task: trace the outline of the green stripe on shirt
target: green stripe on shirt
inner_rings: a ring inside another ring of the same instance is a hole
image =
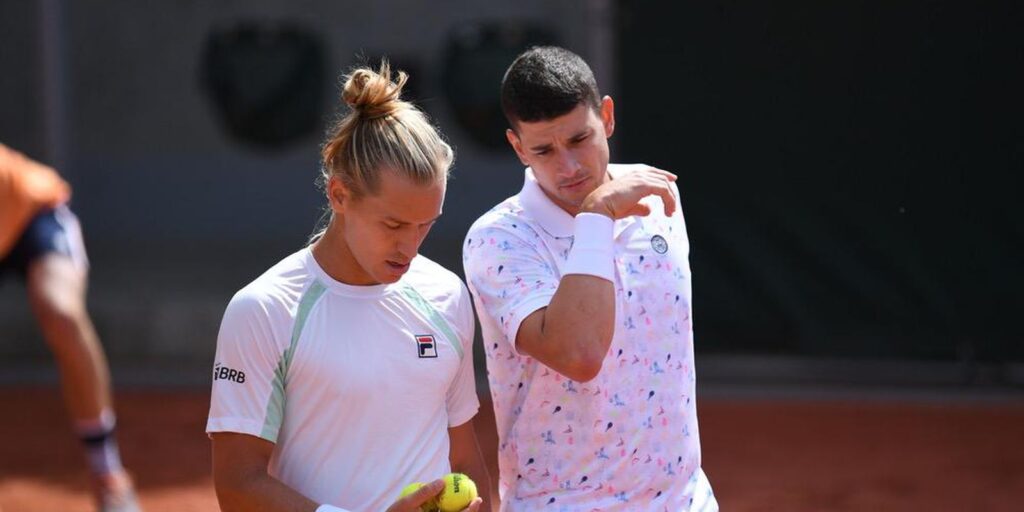
[[[283,420],[285,401],[285,384],[286,378],[298,340],[305,326],[310,311],[326,290],[325,286],[318,281],[313,281],[300,300],[289,346],[283,353],[275,370],[274,378],[271,384],[272,392],[267,404],[267,410],[263,427],[260,437],[275,443]]]

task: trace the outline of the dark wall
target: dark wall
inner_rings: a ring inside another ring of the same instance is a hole
[[[1024,309],[1024,226],[1021,103],[1024,44],[1019,3],[958,2],[619,2],[618,160],[648,162],[677,173],[690,229],[698,343],[707,351],[943,359],[978,357],[984,360],[1024,359],[1024,327],[1018,316]]]
[[[0,113],[0,142],[30,154],[45,155],[43,108],[41,86],[42,58],[38,34],[40,9],[35,4],[24,2],[0,2],[0,57]]]

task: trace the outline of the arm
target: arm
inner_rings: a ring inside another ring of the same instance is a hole
[[[321,508],[314,502],[268,474],[267,468],[274,445],[270,442],[254,436],[232,433],[216,433],[211,436],[213,443],[213,473],[215,489],[220,507],[223,512],[315,512],[350,512],[342,508],[325,505]],[[388,508],[386,512],[419,512],[421,505],[434,498],[444,487],[443,480],[434,480],[417,491],[397,501]]]
[[[274,512],[313,512],[318,508],[317,504],[268,474],[267,468],[274,445],[269,441],[245,434],[227,433],[216,433],[211,436],[213,448],[213,468],[214,486],[222,512],[247,511]]]
[[[525,318],[520,325],[515,340],[517,350],[530,356],[547,366],[576,381],[587,382],[598,375],[614,334],[615,308],[614,286],[611,275],[602,276],[574,273],[571,269],[560,281],[557,289],[548,306],[534,312]],[[646,168],[600,186],[585,198],[580,209],[580,214],[595,214],[614,220],[634,215],[648,215],[651,209],[639,201],[650,195],[661,196],[667,217],[671,215],[676,207],[674,188],[675,175],[652,168]],[[611,224],[592,219],[586,220],[577,215],[577,229],[573,252],[569,258],[592,257],[612,259],[611,248]],[[588,254],[574,254],[584,245]],[[599,250],[588,250],[594,246]]]
[[[492,497],[492,486],[489,473],[477,440],[472,420],[462,424],[448,429],[451,449],[449,457],[452,471],[467,474],[477,485],[477,489],[483,504],[480,509],[486,510],[498,510],[497,500]]]

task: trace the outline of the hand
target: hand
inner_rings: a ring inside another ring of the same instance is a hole
[[[422,505],[431,501],[444,490],[445,484],[443,480],[438,479],[424,485],[414,492],[396,501],[388,508],[386,512],[421,512]]]
[[[479,512],[481,508],[483,502],[482,498],[478,497],[473,500],[470,503],[462,512]]]
[[[676,176],[666,171],[650,167],[646,167],[605,183],[590,193],[582,202],[580,212],[587,212],[605,215],[615,220],[634,215],[645,216],[651,212],[650,207],[639,202],[644,198],[651,195],[658,195],[663,202],[665,215],[670,217],[676,209],[675,186]]]
[[[441,478],[424,485],[412,493],[396,501],[388,508],[386,512],[420,512],[425,509],[421,507],[435,498],[445,489],[445,482]],[[479,512],[483,502],[482,498],[478,497],[471,501],[467,507],[460,512]]]

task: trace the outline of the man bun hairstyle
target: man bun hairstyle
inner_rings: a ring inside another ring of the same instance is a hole
[[[409,76],[400,70],[394,78],[389,65],[385,59],[377,70],[364,67],[356,69],[346,76],[341,98],[350,111],[333,125],[322,148],[322,177],[325,181],[335,175],[357,197],[377,193],[381,171],[396,172],[422,185],[446,181],[454,156],[452,150],[422,111],[412,104],[401,99],[401,91]]]

